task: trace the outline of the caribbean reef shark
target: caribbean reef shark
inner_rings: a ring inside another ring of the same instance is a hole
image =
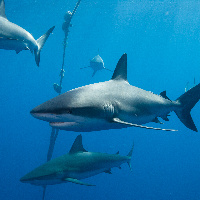
[[[8,20],[5,14],[5,5],[4,0],[0,0],[0,49],[11,50],[15,50],[17,54],[18,53],[23,50],[30,50],[32,53],[34,50],[36,64],[39,66],[40,58],[40,54],[41,50],[45,43],[47,39],[52,32],[55,27],[50,28],[46,33],[39,38],[40,39],[35,40],[31,34],[24,29]]]
[[[31,111],[32,116],[39,119],[50,122],[50,126],[63,130],[81,132],[97,131],[109,129],[118,129],[132,126],[150,129],[174,131],[170,129],[165,129],[143,126],[141,125],[150,122],[155,122],[159,123],[158,117],[161,117],[163,120],[168,121],[168,114],[172,111],[174,111],[185,126],[194,131],[198,131],[191,117],[190,112],[191,110],[200,98],[200,83],[182,95],[176,101],[171,101],[166,95],[165,91],[159,95],[153,94],[153,93],[130,85],[127,80],[127,54],[123,54],[117,65],[111,80],[109,81],[97,83],[74,89],[56,97],[38,106]]]
[[[63,183],[70,182],[82,185],[91,186],[95,186],[90,184],[82,182],[81,180],[98,174],[103,172],[111,174],[111,168],[116,167],[121,168],[120,165],[127,162],[131,170],[131,163],[130,163],[133,150],[133,145],[131,150],[127,156],[122,156],[118,154],[120,153],[114,154],[110,154],[93,152],[89,152],[84,149],[82,143],[82,137],[80,134],[75,140],[72,146],[70,152],[60,157],[54,159],[40,166],[24,176],[20,180],[21,182],[28,183],[35,185],[42,186],[58,184]]]

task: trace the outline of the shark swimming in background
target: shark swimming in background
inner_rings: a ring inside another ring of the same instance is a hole
[[[171,129],[165,129],[149,127],[141,125],[150,122],[155,122],[160,123],[158,117],[169,122],[168,115],[171,111],[174,111],[183,124],[190,129],[197,132],[197,129],[191,117],[190,112],[193,107],[200,100],[200,83],[182,95],[174,101],[170,100],[166,95],[165,91],[159,95],[153,94],[153,93],[130,85],[127,80],[127,54],[123,54],[118,62],[111,80],[109,81],[97,83],[74,89],[56,97],[36,107],[30,112],[35,118],[49,122],[51,126],[62,130],[80,132],[100,131],[101,130],[126,128],[131,126],[149,129],[172,131]]]
[[[90,61],[90,65],[87,67],[83,67],[86,68],[92,68],[93,70],[92,78],[96,73],[97,71],[102,70],[104,69],[112,72],[112,71],[104,67],[104,63],[102,58],[98,55],[96,56]],[[81,69],[83,69],[82,67]]]
[[[39,66],[40,58],[40,54],[41,50],[45,43],[47,39],[52,32],[55,27],[54,26],[48,30],[45,34],[40,37],[39,39],[35,40],[31,34],[24,29],[8,20],[5,14],[5,5],[4,0],[0,0],[0,49],[11,50],[15,50],[17,54],[18,53],[23,50],[30,50],[32,53],[34,50],[36,64]]]
[[[40,166],[27,174],[20,179],[21,182],[28,183],[35,185],[42,186],[58,184],[63,183],[70,182],[82,185],[91,186],[95,186],[90,184],[82,182],[81,180],[98,174],[103,172],[111,174],[111,168],[116,167],[121,168],[120,165],[127,162],[131,170],[131,158],[133,150],[133,145],[130,152],[127,156],[122,156],[118,154],[120,153],[115,154],[111,154],[91,152],[86,151],[83,147],[82,142],[82,136],[78,135],[73,144],[70,151],[66,154],[60,157],[54,159]]]

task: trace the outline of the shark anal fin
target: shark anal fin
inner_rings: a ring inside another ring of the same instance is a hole
[[[155,117],[153,121],[152,119],[152,122],[159,123],[159,124],[163,124],[162,121],[161,123],[157,117],[156,118]]]
[[[161,116],[162,119],[166,121],[169,121],[168,116],[169,116],[171,115],[167,115],[165,116]]]
[[[167,129],[157,128],[144,126],[136,124],[134,124],[126,122],[123,121],[118,118],[113,118],[113,122],[122,124],[136,127],[148,129],[158,130],[169,131],[176,131],[178,130],[171,129]]]
[[[64,181],[72,182],[73,183],[87,186],[96,186],[91,184],[85,183],[77,179],[71,178],[65,178]]]
[[[107,169],[109,170],[105,170],[104,172],[110,174],[112,174],[111,169]]]

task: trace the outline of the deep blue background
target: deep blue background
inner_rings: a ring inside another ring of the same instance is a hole
[[[194,76],[198,84],[200,80],[200,33],[199,29],[200,19],[200,2],[193,0],[171,1],[157,1],[133,0],[129,1],[109,0],[83,0],[72,20],[73,26],[70,31],[66,55],[65,77],[63,84],[63,92],[78,87],[92,83],[106,81],[110,79],[113,74],[108,71],[100,71],[92,78],[92,69],[79,70],[83,67],[88,66],[91,59],[99,53],[103,59],[106,67],[113,70],[122,54],[126,52],[128,56],[128,81],[133,85],[158,94],[166,89],[169,99],[176,100],[184,91],[187,81],[192,88]],[[37,39],[48,30],[51,26],[56,25],[54,32],[49,38],[41,53],[41,60],[39,69],[35,63],[34,56],[28,51],[22,51],[18,55],[13,51],[0,50],[0,114],[0,132],[1,136],[0,145],[0,199],[7,200],[16,199],[23,200],[30,200],[41,199],[42,193],[42,188],[22,183],[18,180],[26,173],[45,162],[51,129],[48,123],[34,119],[29,113],[32,108],[47,100],[56,96],[52,86],[54,82],[59,82],[59,73],[61,68],[63,48],[62,44],[64,36],[61,28],[65,12],[74,8],[77,1],[61,0],[20,0],[6,0],[6,14],[8,19],[26,29]],[[89,187],[81,186],[69,183],[47,187],[46,199],[56,200],[65,199],[94,199],[98,200],[113,199],[153,199],[175,199],[179,200],[186,199],[200,200],[200,135],[186,128],[179,120],[173,112],[169,121],[160,127],[178,129],[178,132],[169,132],[131,128],[119,130],[112,130],[88,133],[83,133],[83,143],[86,150],[100,152],[115,153],[119,150],[121,155],[127,155],[134,139],[135,147],[132,160],[132,174],[127,165],[122,165],[122,170],[112,169],[113,175],[101,174],[83,181],[96,185],[96,187]],[[74,140],[79,133],[60,131],[56,144],[53,157],[57,157],[68,152]],[[192,111],[192,118],[200,131],[199,116],[200,103],[198,103]],[[151,123],[147,125],[157,127],[160,125]]]

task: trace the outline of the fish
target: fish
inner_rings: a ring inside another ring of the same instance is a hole
[[[53,31],[55,27],[55,25],[51,28],[43,35],[38,39],[36,41],[30,33],[21,27],[16,24],[13,23],[8,20],[5,13],[5,4],[4,0],[0,0],[0,49],[9,50],[15,50],[17,54],[21,51],[24,50],[29,50],[35,54],[35,61],[38,67],[39,67],[40,57],[40,52],[49,36]]]
[[[111,168],[116,167],[121,168],[120,166],[124,163],[128,163],[128,164],[132,172],[131,163],[131,159],[134,146],[134,142],[130,151],[127,156],[120,156],[118,151],[116,154],[111,154],[94,152],[90,152],[85,150],[82,143],[82,136],[80,133],[76,138],[68,154],[66,154],[57,158],[53,159],[38,167],[21,178],[20,181],[24,183],[29,183],[33,185],[40,186],[44,186],[65,183],[69,182],[82,185],[89,186],[94,186],[93,184],[82,182],[81,180],[104,172],[110,174],[111,174]]]
[[[49,122],[51,126],[61,130],[80,132],[87,132],[114,129],[118,129],[130,127],[138,127],[148,129],[171,131],[177,131],[174,129],[166,129],[144,126],[143,124],[153,122],[160,123],[159,117],[165,121],[169,121],[168,117],[170,112],[174,111],[182,123],[188,128],[194,131],[198,131],[194,123],[190,114],[191,110],[200,98],[200,83],[182,95],[174,101],[170,100],[167,96],[165,91],[161,92],[160,95],[155,94],[149,91],[144,90],[134,86],[130,85],[127,79],[127,55],[126,53],[121,56],[118,62],[112,77],[111,80],[92,84],[80,87],[69,91],[51,99],[37,106],[30,111],[32,116],[38,119]]]
[[[102,70],[104,69],[112,72],[111,70],[104,67],[104,63],[102,58],[98,55],[96,56],[90,61],[90,65],[87,67],[83,67],[86,68],[92,68],[93,72],[92,77],[94,77],[94,75],[95,75],[97,71]],[[83,69],[82,67],[81,69]]]

